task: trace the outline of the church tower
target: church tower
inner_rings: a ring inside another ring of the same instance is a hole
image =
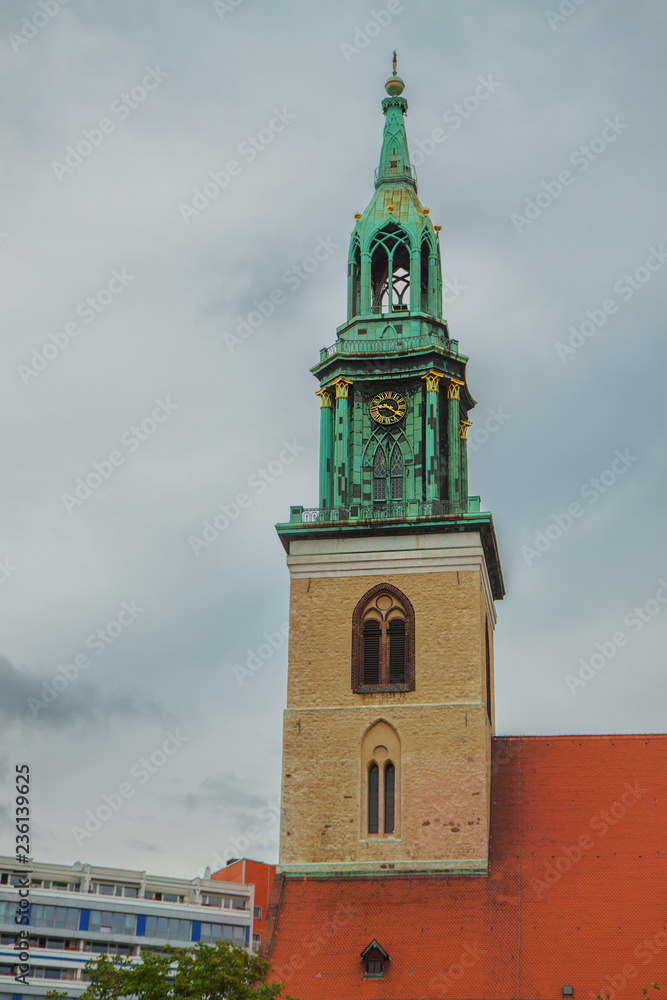
[[[277,525],[291,576],[288,696],[284,720],[280,869],[287,876],[405,872],[486,872],[488,868],[491,739],[494,731],[493,666],[494,601],[503,598],[504,588],[492,518],[468,492],[467,431],[475,402],[467,385],[465,358],[442,316],[442,279],[439,233],[419,199],[405,131],[406,100],[395,68],[386,85],[384,133],[373,198],[362,214],[356,213],[348,260],[347,318],[312,370],[319,382],[320,416],[319,507],[291,507],[289,523]]]

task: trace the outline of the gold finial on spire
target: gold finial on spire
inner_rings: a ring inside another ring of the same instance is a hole
[[[392,64],[393,72],[385,84],[385,89],[390,96],[399,96],[403,91],[405,86],[403,81],[397,74],[397,53],[394,49]]]

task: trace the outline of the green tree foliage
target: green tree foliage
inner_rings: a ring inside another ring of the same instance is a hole
[[[139,964],[126,958],[113,958],[103,955],[90,961],[86,967],[90,982],[79,1000],[120,1000],[131,997],[140,1000],[277,1000],[293,1000],[282,995],[283,983],[267,983],[268,963],[226,942],[220,941],[213,945],[199,944],[190,949],[166,947],[160,952],[146,952]],[[52,991],[47,994],[47,1000],[66,1000],[67,992]]]

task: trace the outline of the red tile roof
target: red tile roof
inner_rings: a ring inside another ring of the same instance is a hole
[[[425,998],[559,1000],[564,985],[573,985],[575,1000],[593,1000],[599,992],[613,1000],[640,1000],[642,987],[657,981],[667,993],[667,735],[635,736],[520,737],[495,739],[489,876],[437,875],[276,879],[274,886],[274,925],[270,979],[283,979],[287,993],[302,1000],[419,1000]],[[391,957],[384,979],[364,979],[360,953],[375,938]]]

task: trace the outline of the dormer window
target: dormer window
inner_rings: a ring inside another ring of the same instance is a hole
[[[384,950],[375,939],[361,952],[361,959],[364,966],[364,978],[384,978],[385,969],[386,963],[390,961],[389,955]]]

